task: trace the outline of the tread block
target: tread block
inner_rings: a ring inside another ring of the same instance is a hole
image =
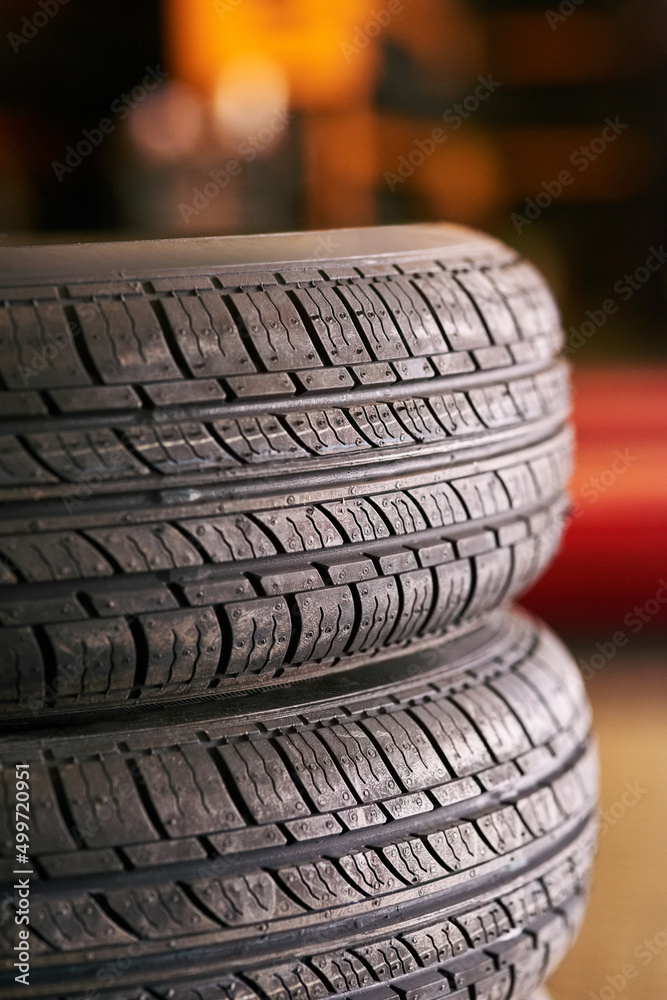
[[[503,762],[531,749],[531,744],[519,720],[498,695],[487,686],[480,686],[469,692],[464,691],[452,696],[452,700],[461,708],[472,721],[482,736],[497,762]]]
[[[275,459],[281,459],[308,456],[308,451],[295,440],[284,427],[281,419],[272,415],[259,417],[247,417],[236,420],[227,419],[213,423],[214,430],[225,441],[225,446],[240,462],[250,464],[269,461]]]
[[[354,386],[354,380],[349,370],[344,367],[312,369],[302,373],[296,373],[302,387],[307,390],[316,391],[325,391],[331,389],[346,389]]]
[[[542,277],[532,265],[522,260],[492,270],[489,274],[489,278],[503,296],[514,316],[519,330],[525,339],[541,334],[549,333],[558,328],[559,320],[557,309]]]
[[[332,755],[361,802],[392,797],[400,790],[396,782],[381,758],[368,734],[356,723],[349,723],[344,725],[340,724],[323,729],[319,735],[329,748]]]
[[[177,526],[195,540],[199,548],[204,549],[209,558],[216,563],[222,563],[244,559],[259,558],[276,554],[276,548],[267,536],[254,521],[242,514],[209,518],[181,520]]]
[[[343,586],[297,594],[294,599],[300,624],[297,647],[290,656],[290,662],[300,663],[310,660],[319,660],[340,656],[349,640],[355,620],[352,594],[349,587]]]
[[[64,764],[59,769],[62,783],[76,827],[78,837],[86,846],[94,848],[155,841],[160,839],[144,808],[130,769],[123,759],[110,756],[108,760],[86,761],[76,764]]]
[[[0,624],[7,626],[12,626],[28,624],[33,625],[87,619],[87,614],[77,598],[70,594],[64,597],[44,597],[38,600],[18,601],[4,601],[0,607]]]
[[[451,773],[419,724],[405,711],[397,711],[390,714],[384,714],[364,720],[363,725],[377,744],[404,788],[411,790],[415,788],[428,788],[451,777]]]
[[[288,373],[278,372],[268,373],[249,374],[241,376],[228,376],[225,381],[234,395],[241,398],[283,395],[293,395],[296,391],[297,387]]]
[[[382,848],[382,854],[405,884],[416,884],[432,881],[446,874],[446,869],[436,861],[421,840],[416,837],[408,840]]]
[[[14,435],[0,435],[0,484],[18,485],[22,484],[56,482],[56,477],[34,458]]]
[[[396,625],[399,612],[399,595],[397,582],[394,577],[369,580],[353,585],[353,591],[356,595],[360,610],[357,617],[356,627],[348,651],[355,652],[375,648],[387,642]]]
[[[478,730],[464,713],[449,699],[442,699],[435,702],[416,706],[410,710],[444,758],[447,765],[452,773],[459,777],[473,774],[491,766],[495,763],[487,746],[482,739]]]
[[[71,622],[67,624],[45,627],[55,662],[54,690],[60,698],[77,698],[89,695],[106,695],[115,691],[129,690],[133,682],[136,660],[136,650],[132,635],[125,621],[117,618],[98,621]]]
[[[298,818],[308,814],[306,805],[288,773],[287,769],[274,747],[265,741],[245,742],[221,746],[217,751],[224,760],[251,813],[258,823],[268,823]]]
[[[281,666],[286,656],[292,628],[287,602],[282,596],[246,602],[234,602],[225,606],[223,611],[231,636],[225,674],[256,673],[267,670],[274,670]]]
[[[532,742],[535,746],[548,743],[556,734],[558,728],[553,716],[540,695],[524,679],[520,673],[512,671],[494,679],[489,682],[489,686],[503,699],[520,719]]]
[[[351,366],[350,370],[361,385],[365,386],[374,385],[384,385],[396,382],[397,378],[393,368],[389,363],[371,363],[369,364]]]
[[[469,396],[471,404],[484,423],[487,428],[494,428],[512,425],[519,421],[520,416],[511,394],[511,383],[503,383],[496,385],[485,386],[478,389],[471,389]]]
[[[371,978],[367,968],[352,951],[345,951],[335,954],[317,955],[311,961],[314,966],[336,993],[340,993],[344,990],[354,990],[371,983]]]
[[[41,703],[45,693],[45,673],[41,650],[32,628],[21,627],[4,629],[0,634],[0,698],[9,702],[34,702],[36,706]]]
[[[239,877],[199,880],[191,883],[190,887],[197,898],[226,925],[232,927],[244,926],[273,919],[277,916],[286,917],[293,916],[303,913],[303,909],[285,894],[270,874],[262,872]]]
[[[462,392],[453,392],[434,396],[429,398],[429,405],[446,432],[452,436],[463,435],[479,432],[484,426],[480,418],[471,405],[467,395]]]
[[[531,840],[531,836],[514,807],[508,807],[504,809],[494,811],[478,820],[478,825],[482,834],[497,854],[503,854],[519,848],[525,843]],[[470,929],[464,925],[465,930],[470,934]]]
[[[259,512],[254,515],[277,540],[284,552],[308,551],[342,545],[343,539],[333,523],[319,507],[307,506]]]
[[[371,498],[374,505],[389,524],[394,535],[408,534],[426,529],[428,527],[418,507],[408,493],[396,491],[377,495]]]
[[[220,663],[222,644],[222,637],[219,623],[212,610],[194,610],[185,609],[157,615],[140,616],[139,620],[143,628],[147,646],[147,655],[145,687],[153,687],[165,684],[188,685],[195,681],[198,686],[206,683],[215,675]]]
[[[489,904],[469,910],[464,914],[456,918],[456,922],[462,927],[474,947],[478,948],[483,945],[489,945],[512,930],[512,927],[507,914],[499,904],[494,901]]]
[[[260,995],[270,1000],[293,1000],[315,1000],[326,995],[324,986],[320,978],[308,967],[301,962],[295,962],[274,967],[271,971],[262,971],[256,972],[249,978],[259,986]]]
[[[566,364],[557,363],[545,371],[537,374],[532,381],[535,396],[540,401],[545,412],[555,411],[567,403],[570,387],[569,370]],[[513,382],[512,387],[515,391],[517,399],[517,405],[525,418],[530,419],[534,410],[537,410],[538,402],[534,402],[530,390],[526,393],[530,402],[529,406],[523,405],[523,392],[524,382],[531,383],[529,379],[518,379]]]
[[[150,384],[145,385],[146,394],[156,407],[163,407],[169,405],[180,406],[192,403],[217,403],[225,399],[225,394],[218,382],[212,379],[200,380],[202,381],[184,382],[169,382]]]
[[[218,924],[206,917],[201,909],[193,904],[179,886],[174,884],[164,886],[135,888],[137,889],[106,892],[107,903],[134,932],[140,939],[156,940],[218,930]]]
[[[28,536],[14,535],[9,539],[0,539],[0,552],[11,566],[26,582],[39,582],[94,577],[104,577],[113,575],[113,568],[103,555],[79,534],[72,532],[46,532]]]
[[[324,582],[317,569],[309,568],[307,569],[260,576],[259,581],[265,594],[278,594],[304,590],[314,590],[323,586]]]
[[[465,618],[470,618],[491,609],[501,603],[507,593],[512,571],[512,557],[510,551],[506,549],[500,549],[483,553],[474,557],[475,577],[474,588],[470,601],[465,610]]]
[[[342,365],[363,362],[370,362],[371,358],[353,322],[349,309],[344,303],[341,289],[336,290],[323,285],[319,287],[294,289],[293,295],[310,321],[319,341],[333,365]]]
[[[50,775],[45,768],[33,768],[30,777],[30,849],[32,854],[40,854],[48,852],[74,852],[81,839],[68,826],[62,814]],[[14,770],[3,769],[3,779],[0,783],[0,791],[3,799],[0,814],[0,829],[5,854],[10,852],[15,844],[14,814],[16,783]]]
[[[358,947],[354,950],[362,957],[364,962],[371,968],[375,979],[381,981],[414,972],[418,967],[411,951],[397,936],[367,945]]]
[[[512,546],[512,576],[507,592],[515,596],[523,592],[536,578],[541,568],[539,556],[539,541],[533,537],[529,537]]]
[[[408,356],[408,352],[385,304],[378,294],[378,288],[370,281],[358,281],[353,285],[344,285],[339,287],[339,294],[346,303],[371,350],[373,360],[384,361],[397,358],[404,358]]]
[[[487,273],[477,270],[471,270],[457,273],[457,280],[476,303],[485,323],[491,340],[497,344],[503,344],[516,340],[517,334],[516,321],[505,300]]]
[[[472,824],[464,822],[428,836],[427,839],[433,851],[442,861],[447,869],[454,872],[468,869],[489,859],[490,851]]]
[[[447,435],[442,425],[436,418],[426,399],[412,398],[412,399],[400,400],[392,404],[392,408],[397,418],[412,438],[418,441],[434,441],[444,439]]]
[[[490,342],[487,331],[473,303],[462,286],[453,275],[444,273],[435,273],[426,278],[414,278],[413,282],[431,308],[444,335],[445,341],[452,350],[465,351],[481,347],[488,346]]]
[[[504,894],[499,898],[502,904],[509,914],[515,927],[533,920],[541,916],[548,910],[550,903],[546,890],[540,881],[532,880],[519,888]]]
[[[89,432],[68,431],[60,433],[42,433],[27,435],[28,444],[44,464],[49,467],[61,479],[72,482],[83,482],[92,478],[102,484],[133,476],[146,476],[150,471],[134,457],[113,430],[102,428]]]
[[[37,392],[17,392],[0,393],[0,417],[5,418],[13,416],[45,416],[48,412],[45,403]]]
[[[416,288],[407,277],[395,277],[388,281],[377,283],[372,287],[384,302],[391,313],[411,354],[415,357],[440,353],[447,350],[447,345],[433,314]]]
[[[412,950],[419,958],[422,964],[426,966],[445,961],[466,951],[468,947],[466,940],[460,928],[450,921],[436,922],[416,932],[406,933],[400,935],[409,945]]]
[[[203,560],[196,548],[173,525],[158,523],[108,529],[88,530],[85,534],[101,548],[105,549],[125,573],[148,572],[184,566],[202,565]],[[101,573],[91,574],[84,575],[104,575]],[[102,558],[98,554],[98,562]]]
[[[497,474],[502,483],[509,498],[512,508],[520,508],[537,502],[538,496],[534,479],[527,464],[521,463],[516,465],[500,469]]]
[[[426,624],[425,630],[429,632],[440,632],[450,625],[458,622],[468,600],[473,583],[472,567],[469,560],[458,560],[440,565],[434,567],[436,585],[436,596],[432,613]]]
[[[344,533],[346,540],[350,542],[359,542],[363,540],[373,540],[389,537],[390,533],[388,526],[370,501],[364,498],[354,499],[343,499],[332,503],[323,503],[322,507],[338,525]]]
[[[326,409],[286,415],[286,420],[294,434],[298,436],[312,453],[322,455],[369,449],[371,445],[359,437],[359,429],[352,424],[342,409]]]
[[[167,587],[161,584],[146,585],[111,589],[107,587],[94,586],[88,588],[88,595],[95,611],[101,618],[114,617],[120,614],[131,616],[144,612],[172,610],[179,608],[175,597]],[[81,608],[77,618],[86,618],[85,614]]]
[[[59,951],[67,952],[80,950],[97,946],[128,945],[136,942],[136,937],[123,930],[113,918],[106,915],[91,894],[52,902],[45,899],[38,899],[31,905],[31,923],[39,935],[50,945]]]
[[[319,910],[330,907],[335,907],[360,901],[364,898],[337,870],[329,860],[322,860],[317,862],[279,868],[278,874],[292,896],[296,896],[309,910]]]
[[[141,383],[159,381],[169,378],[179,378],[181,374],[171,354],[156,316],[147,298],[137,295],[118,300],[100,300],[75,306],[87,348],[104,382],[114,384],[132,382]]]
[[[468,515],[460,496],[448,483],[425,484],[415,489],[407,490],[408,494],[419,506],[426,518],[429,527],[439,527],[467,521]]]
[[[395,446],[407,440],[408,435],[405,429],[397,420],[391,408],[385,403],[351,407],[350,413],[351,417],[359,432],[372,444],[380,447]]]
[[[166,296],[161,299],[161,305],[172,329],[178,346],[192,373],[196,378],[233,375],[250,373],[256,370],[239,333],[237,326],[219,292],[213,291],[201,291],[196,295]]]
[[[58,408],[63,413],[67,413],[87,411],[103,411],[129,409],[139,409],[143,406],[141,400],[133,388],[126,386],[92,386],[94,387],[54,390],[50,391],[49,395]]]
[[[50,878],[85,874],[96,875],[101,872],[116,871],[124,871],[124,866],[117,853],[112,850],[103,849],[99,850],[89,850],[85,852],[73,852],[42,856],[41,861],[43,866]]]
[[[203,860],[207,857],[205,849],[195,837],[188,837],[181,840],[132,846],[125,848],[125,853],[135,867],[140,868],[146,868],[171,863],[179,863],[187,861]]]
[[[401,642],[421,633],[433,609],[434,595],[433,576],[429,570],[424,569],[399,574],[397,580],[400,596],[400,611],[396,626],[391,638],[391,642]]]
[[[90,386],[91,379],[82,364],[75,346],[75,336],[80,332],[76,325],[68,322],[61,305],[54,302],[43,302],[38,304],[28,305],[17,304],[0,308],[0,365],[6,385],[11,389],[24,389],[29,384],[32,389],[56,388],[60,386]]]
[[[211,755],[201,746],[186,746],[178,749],[167,750],[136,758],[136,766],[141,775],[143,784],[168,835],[173,838],[237,829],[246,826],[232,800]]]
[[[306,730],[277,737],[276,741],[282,751],[283,755],[287,756],[305,790],[321,812],[344,808],[356,801],[355,797],[336,764],[329,750],[315,733]]]
[[[369,849],[350,855],[341,857],[338,862],[345,875],[351,883],[359,888],[364,895],[373,897],[390,891],[396,884],[396,877],[383,861],[378,852]]]
[[[543,788],[517,803],[517,807],[525,823],[534,836],[539,836],[553,829],[561,822],[563,817],[551,788]]]
[[[460,496],[464,503],[470,518],[478,519],[503,513],[510,509],[510,501],[501,481],[494,472],[488,472],[453,480],[452,487]]]
[[[133,450],[150,469],[165,475],[179,475],[201,470],[230,468],[240,464],[212,436],[203,424],[194,422],[190,423],[130,427],[123,430],[123,438]]]
[[[555,379],[556,372],[540,373],[532,378],[528,377],[514,380],[508,384],[508,390],[517,412],[524,421],[535,420],[547,414],[552,413],[563,407],[567,397],[567,385],[563,378],[564,371],[559,365],[560,379]],[[547,379],[542,378],[547,374]]]
[[[271,288],[263,291],[251,291],[244,293],[232,293],[229,297],[266,369],[270,371],[319,367],[322,363],[293,305],[283,290]]]

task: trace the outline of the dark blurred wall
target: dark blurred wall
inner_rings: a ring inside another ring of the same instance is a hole
[[[52,0],[4,0],[0,8],[0,134],[3,149],[0,159],[6,185],[16,184],[25,193],[27,221],[35,231],[56,230],[111,230],[119,225],[114,182],[98,152],[84,158],[74,173],[60,183],[52,167],[53,161],[64,161],[66,147],[83,139],[83,129],[93,130],[108,113],[112,102],[144,77],[147,66],[156,67],[161,61],[160,0],[70,0],[65,4]],[[20,179],[14,180],[12,167],[20,170]]]

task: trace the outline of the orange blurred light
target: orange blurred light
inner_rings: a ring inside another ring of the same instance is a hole
[[[265,81],[269,80],[268,65],[276,67],[284,74],[292,105],[305,109],[338,107],[367,90],[374,76],[373,45],[361,46],[352,56],[345,49],[364,28],[374,11],[373,0],[339,0],[334,4],[314,3],[310,0],[166,0],[169,62],[177,74],[211,97],[220,92],[221,71],[228,72],[228,66],[238,60],[261,60],[266,70],[262,71]],[[283,95],[283,85],[276,72],[275,95]]]

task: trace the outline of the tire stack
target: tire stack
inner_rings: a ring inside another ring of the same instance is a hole
[[[410,226],[317,234],[0,250],[0,675],[4,785],[1,1000],[328,1000],[518,1000],[530,997],[567,949],[580,922],[593,851],[596,768],[587,701],[573,660],[544,626],[507,607],[546,567],[560,539],[571,450],[567,383],[557,311],[540,275],[508,248],[469,230],[448,226]],[[30,983],[17,983],[15,765],[30,767]]]

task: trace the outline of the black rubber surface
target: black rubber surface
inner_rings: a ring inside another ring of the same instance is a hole
[[[543,570],[558,541],[569,461],[567,373],[557,356],[563,339],[552,298],[540,275],[505,246],[456,226],[416,226],[339,233],[0,250],[0,691],[5,717],[21,718],[215,696],[229,689],[352,666],[362,657],[432,642],[442,632],[464,628],[526,587]]]
[[[231,696],[216,703],[161,710],[157,728],[151,713],[132,715],[125,723],[96,721],[70,728],[17,733],[0,740],[0,753],[12,778],[15,761],[30,762],[33,860],[30,987],[16,986],[13,977],[13,919],[5,904],[6,955],[0,976],[0,996],[59,1000],[92,992],[105,1000],[302,1000],[331,997],[421,1000],[443,996],[469,1000],[517,1000],[528,997],[566,949],[579,922],[591,861],[596,775],[589,734],[589,712],[576,666],[550,634],[524,618],[498,612],[468,634],[417,653],[357,667],[327,678],[298,681],[265,693]],[[9,886],[14,863],[10,829],[2,837]]]

